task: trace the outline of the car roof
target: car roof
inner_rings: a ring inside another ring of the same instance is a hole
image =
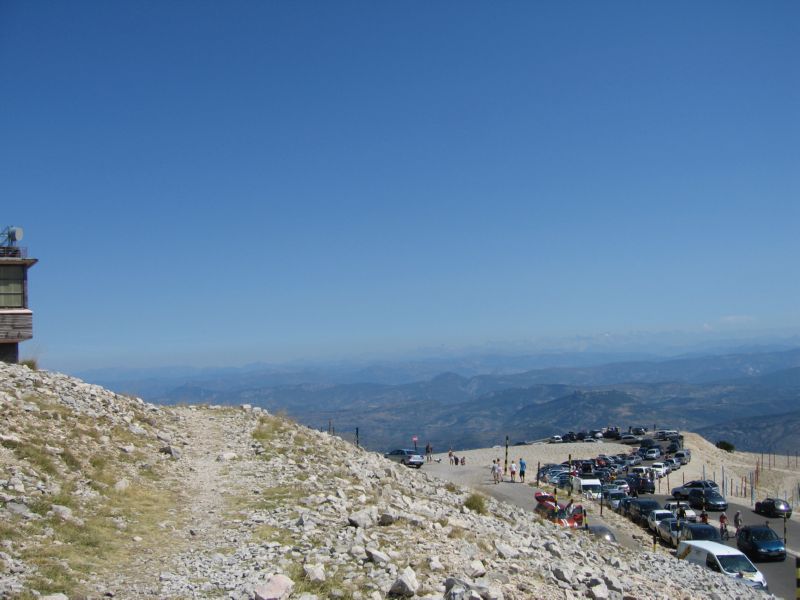
[[[743,555],[743,553],[737,549],[725,545],[717,542],[702,540],[691,540],[689,541],[682,541],[680,545],[684,545],[693,547],[713,553],[715,555]]]
[[[741,528],[740,531],[743,530],[766,530],[775,531],[772,528],[765,525],[746,525]]]

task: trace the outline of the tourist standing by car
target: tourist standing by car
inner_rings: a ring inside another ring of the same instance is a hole
[[[742,526],[743,522],[741,511],[737,511],[735,514],[734,519],[734,524],[737,537],[739,532],[739,531]]]
[[[524,483],[525,481],[526,466],[526,461],[521,457],[519,460],[519,468],[520,482]]]

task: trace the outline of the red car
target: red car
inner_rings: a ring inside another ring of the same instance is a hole
[[[558,503],[552,495],[544,492],[536,492],[534,495],[537,504],[534,510],[544,518],[563,527],[574,528],[583,528],[584,512],[582,505],[569,503]]]

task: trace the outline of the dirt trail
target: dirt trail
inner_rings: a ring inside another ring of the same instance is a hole
[[[112,580],[102,584],[118,596],[131,597],[158,597],[162,582],[175,569],[178,555],[192,552],[200,545],[205,548],[224,546],[228,519],[227,496],[248,493],[249,473],[248,461],[240,458],[248,456],[255,420],[241,413],[226,411],[195,410],[179,408],[175,411],[180,420],[169,441],[170,445],[180,451],[180,457],[164,463],[164,475],[157,485],[164,493],[172,495],[177,502],[167,510],[165,519],[158,524],[159,533],[152,539],[130,539],[129,558],[125,568],[117,572]]]

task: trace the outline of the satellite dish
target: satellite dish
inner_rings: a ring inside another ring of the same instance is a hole
[[[23,238],[24,232],[22,228],[18,227],[10,227],[8,233],[8,237],[10,241],[15,242],[20,242]]]

